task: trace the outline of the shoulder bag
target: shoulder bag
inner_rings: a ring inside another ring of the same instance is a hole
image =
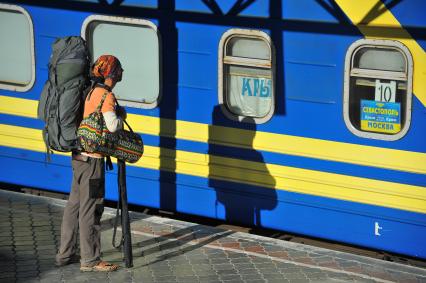
[[[123,121],[130,130],[119,130],[113,133],[107,129],[101,109],[108,92],[104,92],[101,100],[95,111],[85,118],[81,122],[77,132],[78,141],[83,150],[90,153],[99,153],[106,156],[111,156],[129,163],[135,163],[140,159],[144,151],[144,147],[142,139],[138,134],[134,133],[128,123],[124,119]]]

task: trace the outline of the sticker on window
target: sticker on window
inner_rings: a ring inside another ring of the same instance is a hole
[[[369,100],[361,100],[361,129],[365,131],[386,133],[391,134],[397,133],[401,130],[400,107],[400,103],[388,102],[381,102]]]
[[[396,90],[396,82],[392,81],[388,83],[382,82],[380,80],[376,79],[375,88],[375,101],[384,102],[395,102]]]
[[[237,75],[231,74],[229,84],[229,88],[230,90],[227,102],[229,109],[235,113],[253,117],[264,117],[270,111],[272,100],[272,83],[271,79],[262,77],[252,77],[241,75]]]
[[[271,81],[270,79],[262,78],[238,77],[242,82],[242,86],[241,95],[243,96],[247,95],[248,96],[269,97],[270,97],[271,91],[270,92]]]

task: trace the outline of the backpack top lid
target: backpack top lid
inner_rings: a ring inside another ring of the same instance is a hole
[[[67,82],[79,76],[87,79],[89,63],[89,56],[85,41],[79,36],[71,36],[67,37],[61,38],[55,41],[52,46],[52,55],[49,62],[49,80],[56,85],[61,86]]]

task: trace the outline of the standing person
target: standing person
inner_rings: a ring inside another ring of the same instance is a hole
[[[100,240],[101,232],[100,220],[104,210],[105,180],[105,158],[100,153],[72,152],[72,164],[73,176],[71,192],[64,213],[61,228],[61,239],[60,248],[56,258],[56,266],[63,266],[78,261],[77,253],[77,237],[79,234],[80,244],[80,271],[116,271],[120,266],[100,260],[101,244]],[[112,91],[117,82],[121,81],[123,69],[119,60],[111,55],[101,55],[92,66],[91,75],[97,83],[88,95],[85,102],[83,116],[86,117],[93,113],[101,102],[102,97],[106,94],[101,110],[107,127],[110,132],[114,132],[123,128],[123,124],[126,114],[123,108],[116,108],[116,99]]]

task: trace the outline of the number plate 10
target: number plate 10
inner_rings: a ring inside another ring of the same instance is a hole
[[[380,80],[376,79],[375,88],[375,101],[382,102],[395,102],[396,90],[396,82],[392,81],[388,83],[382,82]]]

